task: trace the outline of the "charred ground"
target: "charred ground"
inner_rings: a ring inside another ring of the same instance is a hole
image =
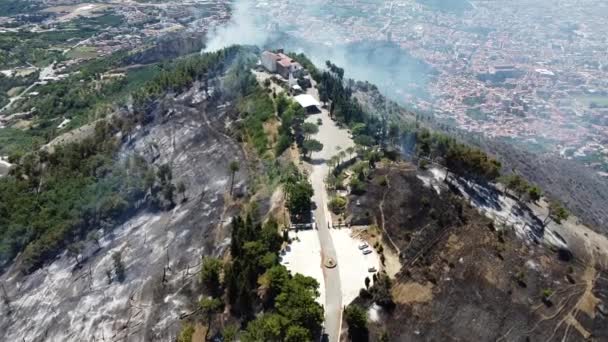
[[[523,240],[507,229],[497,227],[445,187],[438,194],[436,189],[427,186],[416,176],[422,174],[412,164],[388,164],[369,173],[365,195],[351,197],[351,204],[358,200],[361,206],[351,205],[349,209],[355,222],[369,220],[376,224],[383,233],[384,246],[388,248],[394,243],[399,251],[402,268],[390,285],[395,307],[382,310],[381,320],[370,324],[370,340],[378,340],[385,333],[394,341],[436,340],[519,341],[567,340],[571,341],[602,340],[607,335],[605,308],[607,285],[606,272],[582,251],[575,251],[573,259],[565,260],[554,250]],[[368,307],[372,305],[373,299],[363,295],[357,300]]]

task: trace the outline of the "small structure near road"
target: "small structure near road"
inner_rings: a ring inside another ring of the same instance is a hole
[[[295,100],[308,112],[306,113],[312,114],[319,113],[320,111],[321,104],[312,96],[308,94],[300,94],[302,95],[295,96],[294,99]]]

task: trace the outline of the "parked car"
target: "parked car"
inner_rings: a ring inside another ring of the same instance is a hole
[[[366,255],[370,254],[373,252],[371,250],[367,249],[363,251],[363,254]]]
[[[361,250],[363,250],[369,247],[368,244],[364,243],[358,246],[360,247],[357,247]]]
[[[377,272],[377,269],[374,267],[370,267],[369,269],[368,267],[368,272],[373,273]]]

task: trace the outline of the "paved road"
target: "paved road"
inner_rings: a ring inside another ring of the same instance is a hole
[[[31,89],[40,83],[43,79],[47,77],[54,76],[54,67],[57,62],[53,62],[53,63],[46,67],[42,69],[40,69],[39,80],[35,82],[29,86],[19,94],[13,98],[9,99],[9,103],[0,109],[0,113],[10,109],[11,105],[20,99],[27,94],[28,94]]]
[[[328,223],[330,219],[328,215],[326,194],[325,193],[324,178],[326,174],[326,167],[324,163],[322,164],[314,165],[310,177],[315,193],[312,200],[318,205],[315,214],[315,220],[317,224],[318,233],[322,254],[322,259],[333,258],[331,259],[338,260],[328,227]],[[340,264],[333,268],[327,268],[323,266],[323,272],[325,283],[325,333],[328,334],[329,341],[339,341],[339,336],[341,320],[342,296],[339,270]]]
[[[342,293],[339,269],[340,265],[330,233],[328,224],[332,220],[327,206],[329,201],[325,186],[325,178],[328,174],[328,168],[326,161],[344,149],[354,144],[345,130],[340,130],[330,118],[327,111],[323,110],[321,114],[310,115],[306,121],[316,123],[319,118],[324,122],[319,127],[319,132],[314,138],[320,141],[324,146],[323,150],[312,154],[311,162],[312,168],[310,178],[314,191],[313,201],[317,204],[315,216],[321,248],[324,261],[329,257],[338,262],[337,267],[330,269],[324,267],[325,293],[325,332],[328,336],[330,342],[339,342],[342,316]],[[309,89],[309,93],[318,99],[318,94],[315,89]]]

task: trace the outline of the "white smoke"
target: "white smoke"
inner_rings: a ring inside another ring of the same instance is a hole
[[[225,26],[216,28],[209,36],[210,38],[204,51],[205,52],[215,51],[233,45],[254,45],[263,46],[267,41],[269,37],[269,31],[263,28],[263,24],[260,19],[254,15],[254,6],[252,1],[243,0],[237,1],[233,4],[231,21]]]

